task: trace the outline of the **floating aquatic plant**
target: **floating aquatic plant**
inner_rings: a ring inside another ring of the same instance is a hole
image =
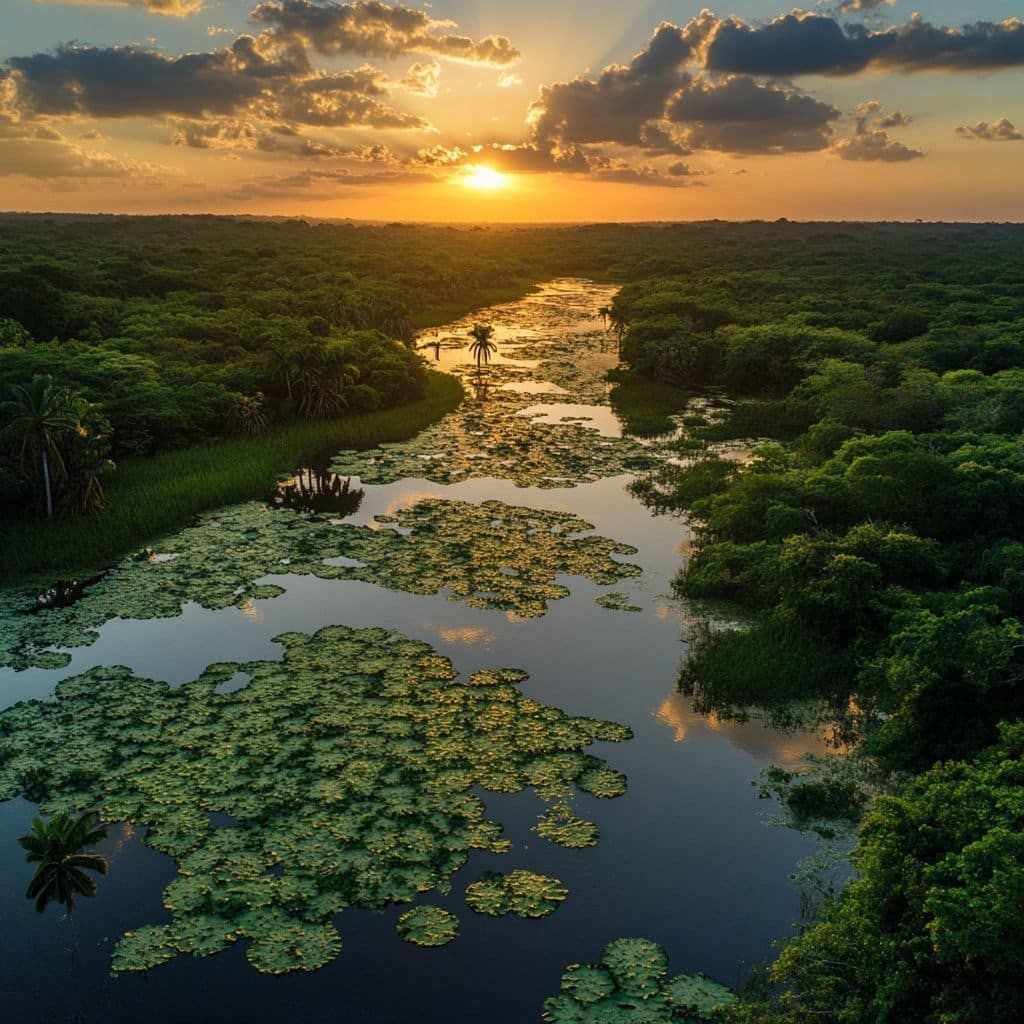
[[[157,550],[174,558],[128,559],[87,588],[73,604],[26,613],[31,598],[27,592],[0,592],[0,667],[63,667],[68,655],[47,648],[85,646],[96,640],[98,626],[116,617],[141,619],[177,616],[187,601],[215,610],[283,594],[280,586],[254,581],[269,575],[312,574],[321,578],[363,580],[396,590],[430,595],[447,588],[451,598],[478,608],[499,609],[524,617],[544,615],[549,601],[567,597],[569,589],[553,582],[558,574],[581,575],[600,585],[639,575],[639,567],[612,558],[634,554],[635,548],[587,533],[593,526],[573,514],[512,506],[496,501],[473,503],[428,498],[379,521],[377,529],[340,523],[287,509],[271,511],[255,501],[203,516],[195,526],[157,543]]]
[[[634,938],[614,940],[605,947],[600,962],[595,965],[570,964],[563,975],[560,994],[545,1000],[543,1018],[551,1024],[667,1024],[709,1020],[714,1009],[735,999],[730,989],[701,974],[680,975],[669,980],[667,956],[662,948],[649,940]]]
[[[630,612],[642,612],[642,607],[632,603],[624,592],[612,591],[595,598],[595,603],[601,607],[611,610],[616,610]]]
[[[341,943],[331,917],[352,904],[372,909],[413,900],[421,893],[446,890],[473,848],[499,853],[509,849],[499,822],[489,819],[474,787],[503,792],[563,793],[577,784],[610,791],[619,775],[582,750],[593,741],[628,739],[629,730],[614,723],[567,715],[520,693],[520,670],[483,670],[458,681],[450,662],[428,645],[384,629],[331,626],[313,635],[283,634],[284,660],[212,664],[197,679],[178,687],[137,677],[124,667],[98,668],[58,683],[53,702],[26,701],[0,713],[0,800],[22,795],[52,812],[98,806],[103,819],[147,826],[146,844],[176,859],[178,874],[163,893],[171,923],[137,928],[122,938],[113,955],[114,970],[145,970],[181,953],[206,956],[240,939],[250,940],[248,959],[260,971],[312,970],[337,955]],[[542,916],[567,896],[561,883],[525,870],[488,876],[472,884],[466,898],[475,911]],[[241,672],[249,677],[248,685],[222,694],[217,688]],[[407,920],[410,934],[422,932],[423,912]],[[215,827],[210,815],[227,815],[230,827]]]
[[[404,940],[425,947],[437,947],[445,945],[455,939],[458,933],[458,919],[448,911],[435,906],[422,905],[405,912],[398,918],[397,931]]]
[[[502,916],[509,913],[528,918],[536,918],[550,915],[568,895],[568,891],[558,879],[524,870],[515,870],[505,875],[495,872],[487,872],[478,880],[467,887],[465,895],[467,905],[477,913],[493,916]]]

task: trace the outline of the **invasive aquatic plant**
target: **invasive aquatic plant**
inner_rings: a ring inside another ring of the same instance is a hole
[[[163,894],[171,923],[137,928],[120,940],[113,957],[114,970],[146,970],[180,953],[206,955],[249,938],[248,959],[260,971],[314,970],[341,951],[332,916],[350,905],[374,908],[411,901],[421,892],[448,890],[451,876],[476,848],[501,854],[510,846],[474,788],[513,793],[531,787],[544,800],[563,800],[576,784],[595,789],[618,774],[582,750],[593,741],[626,740],[630,730],[614,723],[570,716],[520,694],[521,670],[485,669],[459,681],[450,662],[428,645],[385,630],[331,626],[311,636],[291,632],[276,638],[285,648],[284,660],[215,664],[181,688],[137,677],[125,668],[98,668],[58,683],[54,702],[27,701],[0,713],[0,800],[26,794],[51,814],[97,806],[105,821],[128,821],[148,827],[146,843],[176,860],[179,873]],[[487,876],[468,887],[467,900],[475,911],[542,916],[568,895],[562,884],[524,870]],[[420,912],[403,925],[409,935],[440,934],[438,915]],[[222,694],[217,688],[241,671],[250,676],[246,687]],[[213,813],[229,815],[231,827],[214,827]]]

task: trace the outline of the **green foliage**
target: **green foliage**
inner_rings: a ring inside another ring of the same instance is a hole
[[[105,481],[106,507],[89,517],[60,519],[47,524],[11,519],[0,521],[0,580],[18,584],[37,572],[89,575],[105,568],[117,559],[170,530],[179,529],[200,512],[266,495],[275,478],[317,458],[326,450],[396,441],[411,436],[459,404],[464,392],[450,376],[431,373],[425,398],[398,408],[371,413],[354,414],[340,420],[317,423],[299,423],[273,429],[267,436],[236,438],[174,452],[127,459]]]
[[[34,819],[31,832],[19,839],[19,843],[26,852],[25,860],[38,865],[28,884],[26,897],[35,901],[36,910],[41,914],[52,901],[64,906],[68,915],[72,914],[77,896],[93,897],[96,892],[96,882],[87,872],[107,873],[107,862],[101,855],[86,851],[106,837],[107,831],[94,811],[83,811],[79,813],[57,812],[47,822],[38,816]]]
[[[899,796],[880,796],[862,824],[853,860],[859,874],[841,895],[826,903],[819,919],[785,947],[771,974],[786,989],[776,1000],[753,1000],[732,1018],[738,1021],[896,1021],[907,1024],[1012,1024],[1024,1009],[1019,970],[1024,951],[1019,910],[1024,890],[1024,725],[1005,726],[997,743],[972,762],[945,762],[926,771]]]
[[[592,785],[602,762],[581,752],[590,742],[627,739],[629,730],[608,722],[570,716],[523,696],[515,686],[525,677],[516,670],[485,670],[457,682],[450,662],[427,645],[384,630],[331,626],[310,637],[292,632],[277,638],[285,649],[284,660],[210,665],[198,679],[177,688],[133,676],[127,668],[96,669],[57,684],[55,702],[24,702],[0,713],[0,800],[22,793],[56,815],[95,805],[106,820],[124,820],[147,826],[146,844],[176,859],[178,874],[163,894],[171,924],[137,929],[119,942],[113,961],[114,970],[145,970],[179,953],[209,955],[242,937],[251,940],[247,959],[260,971],[312,970],[336,956],[341,946],[330,917],[352,904],[370,908],[413,901],[420,892],[446,888],[473,848],[505,853],[500,824],[487,818],[476,788],[507,793],[532,788],[546,801],[562,802],[577,782]],[[559,881],[523,871],[486,876],[467,890],[467,902],[478,912],[538,917],[551,912],[568,894]],[[430,908],[421,908],[401,926],[408,936],[440,938],[453,927]],[[244,689],[217,694],[217,685],[241,671],[251,676]],[[213,827],[213,812],[230,815],[232,826]]]

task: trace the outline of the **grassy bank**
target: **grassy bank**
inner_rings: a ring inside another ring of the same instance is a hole
[[[162,535],[185,525],[192,516],[213,508],[266,495],[277,476],[287,473],[327,450],[368,447],[378,443],[406,440],[459,404],[463,388],[454,377],[431,372],[424,398],[403,406],[326,422],[288,424],[260,438],[239,438],[161,454],[124,460],[105,482],[108,506],[92,516],[47,521],[19,521],[0,525],[0,582],[10,584],[48,575],[83,575],[99,570]]]

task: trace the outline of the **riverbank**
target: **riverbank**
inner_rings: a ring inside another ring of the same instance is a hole
[[[19,521],[0,526],[0,584],[23,584],[37,576],[80,576],[94,573],[162,534],[174,531],[205,510],[264,496],[277,478],[327,450],[370,447],[383,442],[405,441],[458,406],[464,396],[461,384],[450,375],[430,372],[425,397],[400,407],[323,422],[287,424],[259,438],[241,438],[123,461],[104,483],[108,507],[94,515],[54,521]]]

